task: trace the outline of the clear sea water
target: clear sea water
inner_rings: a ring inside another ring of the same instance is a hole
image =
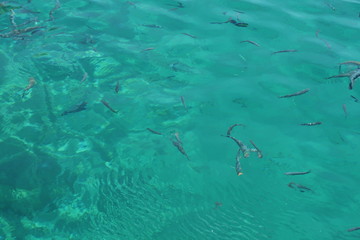
[[[353,90],[348,89],[349,78],[325,78],[358,69],[356,64],[344,64],[339,70],[339,62],[360,61],[360,0],[295,1],[235,0],[185,0],[181,1],[165,0],[126,1],[122,0],[85,0],[31,1],[2,1],[0,10],[0,239],[93,240],[231,240],[262,240],[359,239],[360,231],[346,231],[360,225],[360,139],[360,101],[360,83],[355,82]],[[258,158],[256,152],[251,152],[249,158],[240,158],[243,175],[237,176],[235,166],[238,147],[226,134],[229,127],[236,123],[246,125],[235,127],[230,134],[250,148],[251,139],[263,153],[263,158]],[[307,93],[289,98],[278,97],[309,89]],[[303,172],[309,170],[310,174],[294,176],[283,174],[287,172]],[[82,103],[86,104],[86,110],[70,113]],[[299,125],[315,121],[323,124],[311,126]],[[28,86],[31,77],[37,82]],[[272,54],[283,50],[297,51]],[[163,134],[153,134],[148,128]],[[105,101],[116,113],[105,106]],[[248,23],[240,27],[235,23]]]

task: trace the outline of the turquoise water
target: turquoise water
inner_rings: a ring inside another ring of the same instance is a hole
[[[360,114],[360,83],[355,82],[353,89],[348,90],[349,78],[325,78],[358,69],[356,65],[346,64],[339,69],[339,62],[360,61],[360,2],[355,0],[307,1],[195,1],[189,0],[178,2],[170,0],[150,1],[80,0],[28,1],[2,2],[0,10],[0,239],[95,239],[152,239],[157,240],[216,239],[290,239],[297,240],[320,239],[358,239],[360,231],[346,231],[360,225],[359,155],[360,131],[358,121]],[[243,175],[237,176],[235,168],[238,147],[234,141],[221,135],[226,135],[229,127],[236,123],[246,125],[233,128],[231,135],[251,148],[251,139],[263,153],[263,158],[258,158],[256,152],[251,152],[249,157],[240,159]],[[309,89],[307,93],[289,98],[278,97]],[[290,176],[285,173],[309,171],[307,175]],[[321,125],[303,126],[299,124],[321,122]],[[293,52],[273,53],[281,50],[298,50]],[[234,23],[248,23],[240,27]],[[148,128],[163,134],[154,134]]]

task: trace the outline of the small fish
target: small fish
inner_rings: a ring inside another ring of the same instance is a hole
[[[311,173],[311,170],[309,170],[305,172],[287,172],[283,174],[287,175],[303,175]]]
[[[84,82],[87,78],[88,77],[88,73],[86,71],[83,75],[82,79],[81,79],[80,83]]]
[[[342,104],[342,108],[344,112],[345,116],[346,119],[348,114],[347,113],[347,109],[346,104]]]
[[[246,146],[246,145],[242,143],[243,142],[231,136],[224,136],[229,138],[230,138],[238,145],[240,149],[243,153],[244,158],[250,157],[249,156],[249,150]],[[221,135],[223,136],[225,135]]]
[[[357,231],[355,230],[360,230],[360,227],[353,227],[355,228],[351,228],[347,230],[348,232]]]
[[[246,126],[242,124],[234,124],[230,126],[227,131],[227,136],[230,136],[231,135],[231,131],[232,131],[234,127],[239,126]]]
[[[118,80],[115,87],[115,93],[118,93],[120,89],[120,84]]]
[[[187,159],[190,160],[187,154],[182,146],[182,144],[180,142],[176,141],[172,141],[173,145],[185,156],[186,156]]]
[[[149,47],[151,48],[147,48],[140,51],[143,52],[152,50],[156,49],[153,47]]]
[[[271,53],[274,54],[282,53],[289,52],[298,52],[298,50],[280,50],[282,51],[278,51]]]
[[[336,78],[343,77],[348,77],[352,74],[350,73],[343,73],[345,74],[341,74],[332,76],[325,78],[326,79]]]
[[[192,38],[198,38],[196,36],[186,33],[181,33],[184,35],[188,36]]]
[[[215,208],[221,207],[223,204],[220,202],[216,201],[215,204]]]
[[[236,160],[235,169],[238,177],[239,176],[243,174],[242,169],[240,162],[241,154],[241,150],[239,149],[237,153]]]
[[[232,24],[239,27],[246,27],[250,24],[242,22],[241,22],[236,22]]]
[[[345,61],[347,62],[343,62],[338,65],[352,65],[359,66],[360,68],[360,62],[358,61]]]
[[[262,158],[263,156],[262,152],[261,151],[255,144],[251,139],[250,142],[253,146],[258,154],[258,158]]]
[[[295,188],[295,187],[301,192],[305,192],[305,190],[308,191],[312,191],[311,189],[305,186],[299,184],[293,183],[295,182],[291,182],[287,185],[291,188]]]
[[[322,124],[322,122],[314,122],[310,123],[303,123],[299,125],[308,126],[313,126]]]
[[[355,102],[360,102],[358,101],[360,100],[355,97],[351,95],[349,96],[354,99]]]
[[[303,90],[302,90],[298,92],[292,94],[281,96],[278,97],[280,98],[288,98],[301,95],[306,93],[311,90],[309,89],[305,89]]]
[[[118,111],[113,109],[109,104],[109,103],[104,100],[101,100],[101,101],[110,111],[114,113],[118,113]]]
[[[330,50],[331,46],[326,40],[325,40],[319,37],[319,35],[320,31],[318,29],[315,34],[317,38],[324,42],[328,49],[329,48]]]
[[[142,26],[152,28],[159,28],[157,29],[162,28],[161,26],[153,24],[142,24]]]
[[[183,105],[186,111],[188,111],[185,101],[183,96],[179,97],[181,98],[182,105]]]
[[[159,135],[164,135],[161,133],[156,131],[149,128],[147,128],[147,130],[154,134]]]
[[[243,40],[245,41],[240,41],[240,43],[242,43],[247,42],[259,47],[261,46],[257,43],[253,41],[247,40]]]
[[[81,104],[77,105],[72,109],[67,111],[65,111],[60,115],[63,116],[64,116],[68,114],[73,113],[79,112],[85,110],[86,110],[86,108],[87,102],[82,102]]]

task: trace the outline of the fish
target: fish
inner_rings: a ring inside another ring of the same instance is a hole
[[[88,73],[86,71],[83,75],[82,79],[81,79],[80,83],[84,82],[87,78],[88,77]]]
[[[287,185],[291,188],[295,188],[296,186],[297,190],[298,188],[300,192],[305,192],[305,190],[309,191],[313,191],[311,189],[305,186],[299,184],[293,183],[295,182],[291,182]]]
[[[188,111],[185,101],[183,96],[180,97],[183,107],[184,105],[185,110]]]
[[[345,61],[347,62],[343,62],[338,65],[352,65],[359,66],[360,68],[360,62],[358,61]]]
[[[172,140],[173,145],[185,156],[186,156],[187,159],[190,160],[181,143],[177,141]]]
[[[355,97],[351,95],[349,96],[354,99],[355,102],[360,102],[358,101],[360,100]]]
[[[322,124],[322,122],[313,122],[309,123],[303,123],[299,125],[308,126],[313,126]]]
[[[154,134],[159,135],[164,135],[161,133],[156,131],[149,128],[147,128],[147,130]]]
[[[143,52],[152,50],[156,49],[153,47],[149,47],[151,48],[147,48],[140,51]]]
[[[109,104],[109,103],[104,100],[101,100],[101,101],[110,111],[114,113],[118,113],[118,111],[113,109]]]
[[[86,110],[86,108],[87,102],[82,102],[81,104],[77,105],[72,109],[67,111],[65,111],[60,115],[63,116],[64,116],[71,113],[74,113]]]
[[[324,42],[326,44],[327,48],[329,48],[330,50],[331,46],[326,40],[325,40],[319,37],[319,34],[320,30],[317,30],[315,34],[317,38]]]
[[[247,40],[243,40],[245,41],[240,41],[240,43],[242,43],[247,42],[252,44],[258,47],[259,47],[261,46],[257,43],[253,41]]]
[[[345,116],[345,118],[347,118],[347,114],[348,116],[347,111],[346,104],[342,104],[342,106]]]
[[[353,227],[355,228],[351,228],[347,230],[348,232],[357,231],[355,230],[360,230],[360,227]]]
[[[215,204],[215,209],[222,206],[223,204],[220,202],[216,201]]]
[[[142,24],[142,26],[152,28],[163,28],[161,26],[153,24]]]
[[[120,89],[120,84],[118,80],[115,87],[115,93],[118,93]]]
[[[241,154],[241,150],[239,149],[237,153],[235,167],[235,169],[238,177],[239,176],[243,174],[242,169],[240,162]]]
[[[290,49],[291,50],[283,50],[274,52],[271,54],[275,54],[289,52],[298,52],[298,50],[294,50]]]
[[[232,131],[234,127],[239,126],[246,126],[242,124],[234,124],[230,126],[227,131],[227,136],[230,136],[231,135],[231,131]]]
[[[261,151],[255,144],[251,139],[250,142],[253,146],[254,147],[256,152],[257,152],[258,156],[258,158],[262,158],[263,156],[262,152]]]
[[[181,33],[184,35],[188,36],[192,38],[198,38],[196,36],[186,33]]]
[[[59,0],[56,0],[56,4],[54,8],[51,9],[49,13],[49,17],[48,21],[53,21],[55,19],[53,15],[53,14],[56,10],[60,8],[61,5],[60,4]]]
[[[279,98],[288,98],[301,95],[306,93],[311,90],[308,88],[294,93],[292,94],[287,95],[279,96]]]
[[[224,136],[226,137],[231,138],[239,147],[243,154],[244,158],[250,157],[249,156],[249,150],[246,146],[246,145],[242,143],[243,142],[233,137],[228,135],[229,136]],[[221,135],[223,136],[225,135]]]
[[[311,173],[311,170],[309,170],[305,172],[287,172],[283,174],[287,175],[303,175]]]
[[[332,76],[325,78],[326,79],[336,78],[343,77],[348,77],[352,74],[350,73],[343,73],[345,74],[341,74]]]

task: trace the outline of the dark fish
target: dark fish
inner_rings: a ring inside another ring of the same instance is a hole
[[[240,22],[236,22],[232,24],[239,27],[247,27],[248,25],[248,23]]]
[[[353,227],[355,228],[351,228],[347,230],[348,232],[357,231],[355,230],[360,230],[360,227]]]
[[[250,142],[253,146],[254,147],[256,152],[257,152],[258,156],[258,158],[262,158],[263,156],[262,152],[261,151],[255,144],[251,139]]]
[[[308,126],[313,126],[322,124],[322,122],[314,122],[310,123],[303,123],[299,125]]]
[[[120,84],[118,80],[117,83],[115,87],[115,93],[118,93],[120,89]]]
[[[311,89],[305,89],[303,90],[302,90],[298,92],[292,94],[281,96],[278,97],[280,98],[287,98],[301,95],[306,93]]]
[[[303,172],[289,172],[283,173],[286,175],[303,175],[308,174],[312,171],[310,169],[309,171]]]
[[[220,202],[216,201],[215,204],[215,208],[221,207],[223,204]]]
[[[234,127],[239,126],[246,126],[242,124],[234,124],[230,126],[227,131],[227,136],[230,136],[231,135],[231,131],[232,131]]]
[[[62,116],[72,113],[80,112],[81,111],[86,110],[86,108],[87,102],[82,102],[81,104],[77,105],[72,109],[67,111],[65,111],[60,115]]]
[[[360,100],[355,97],[351,95],[351,98],[353,98],[355,102],[360,102],[358,101]]]
[[[154,134],[160,135],[164,135],[161,133],[156,131],[149,128],[147,128],[147,130]]]
[[[181,98],[182,105],[183,105],[186,111],[188,111],[185,101],[183,96],[179,97]]]
[[[241,150],[239,149],[237,153],[236,160],[235,169],[238,177],[239,176],[243,174],[240,162],[241,154]]]
[[[326,79],[336,78],[343,77],[348,77],[352,74],[350,73],[343,73],[345,74],[341,74],[332,76],[325,78]]]
[[[49,17],[48,21],[53,21],[55,19],[53,15],[53,14],[56,10],[60,8],[60,4],[59,0],[56,0],[56,4],[54,8],[51,9],[49,13]]]
[[[184,35],[188,36],[192,38],[198,38],[196,36],[186,33],[181,33]]]
[[[149,48],[148,48],[141,50],[141,52],[150,51],[150,50],[154,50],[156,48],[151,47]]]
[[[231,136],[224,136],[226,137],[231,138],[238,146],[243,153],[244,158],[250,157],[249,156],[249,150],[246,146],[246,145],[242,143],[243,142]],[[221,135],[223,136],[225,135]]]
[[[345,61],[347,62],[343,62],[338,65],[354,65],[359,67],[360,66],[360,62],[358,61]]]
[[[291,188],[296,188],[301,192],[305,192],[305,190],[308,191],[312,191],[311,189],[305,186],[299,184],[293,183],[295,182],[291,182],[287,185]]]
[[[342,106],[345,116],[345,118],[347,118],[347,114],[348,116],[347,111],[346,104],[342,104]]]
[[[182,146],[180,142],[176,141],[172,141],[173,145],[185,156],[186,156],[187,159],[190,160],[187,154]]]
[[[278,51],[271,53],[274,54],[282,53],[289,52],[296,52],[299,50],[280,50],[282,51]]]
[[[118,111],[113,109],[109,104],[109,103],[103,100],[100,101],[110,110],[110,111],[114,113],[118,113]]]
[[[247,42],[259,47],[260,47],[260,45],[253,41],[247,40],[243,40],[245,41],[240,41],[240,43],[242,43]]]
[[[161,26],[153,24],[142,24],[142,26],[152,28],[163,28]]]

